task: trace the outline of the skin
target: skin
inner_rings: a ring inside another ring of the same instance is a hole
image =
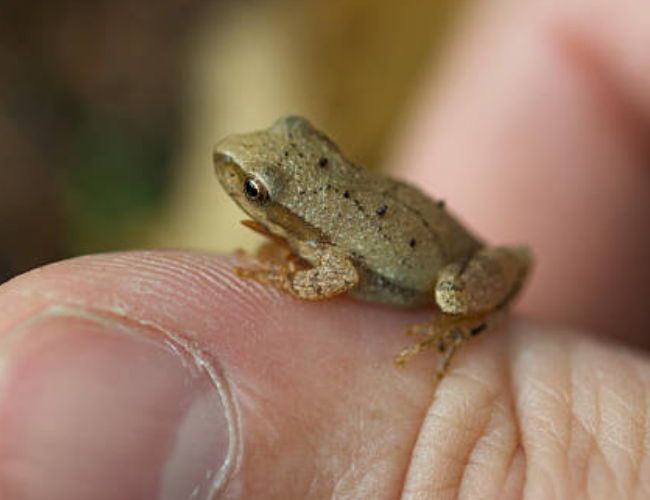
[[[506,307],[520,290],[531,264],[530,254],[525,247],[488,247],[450,215],[443,201],[435,201],[414,187],[386,176],[362,169],[347,160],[332,141],[303,118],[291,116],[277,120],[269,129],[224,138],[216,145],[213,158],[216,175],[226,191],[253,220],[245,224],[272,240],[257,254],[260,261],[255,268],[240,268],[239,274],[282,289],[301,299],[312,300],[328,299],[346,292],[362,300],[402,307],[435,306],[439,311],[430,323],[410,326],[406,334],[420,338],[414,345],[403,350],[394,360],[401,367],[414,355],[426,349],[436,348],[443,354],[437,370],[438,379],[443,376],[453,355],[464,341],[484,331],[489,321]]]
[[[650,499],[650,340],[647,325],[650,193],[648,179],[649,153],[631,154],[631,144],[650,121],[650,31],[646,27],[650,4],[585,1],[566,13],[567,3],[486,2],[490,22],[469,26],[462,51],[451,58],[461,71],[440,82],[440,64],[417,104],[418,116],[409,120],[392,166],[398,175],[453,196],[454,206],[493,238],[523,234],[536,250],[536,276],[513,318],[498,334],[479,337],[460,353],[449,375],[433,390],[427,359],[415,359],[406,371],[386,369],[385,359],[398,348],[395,330],[405,323],[425,320],[422,311],[382,307],[343,297],[313,305],[232,275],[232,259],[186,251],[153,251],[87,256],[36,269],[0,286],[0,340],[11,337],[14,327],[61,306],[111,319],[111,330],[129,330],[135,339],[164,331],[189,337],[214,360],[239,412],[237,440],[242,456],[213,499],[261,498],[491,499]],[[43,500],[112,500],[118,498],[159,498],[160,477],[173,481],[190,481],[186,460],[169,464],[159,458],[161,444],[174,448],[180,426],[200,443],[220,431],[219,423],[207,418],[208,428],[186,426],[177,411],[187,389],[165,375],[173,366],[152,369],[152,355],[110,348],[83,323],[66,314],[26,335],[11,349],[0,341],[0,498]],[[554,24],[580,26],[583,46],[597,50],[607,71],[587,78],[553,51],[541,64],[539,49],[548,47]],[[612,125],[609,98],[625,99],[631,112],[645,121],[644,128]],[[55,351],[65,359],[55,364],[40,342],[56,329],[71,337]],[[82,346],[105,358],[106,379],[97,382],[97,363],[83,362]],[[539,191],[539,179],[560,179],[562,188],[537,194],[543,203],[522,203]],[[522,113],[522,101],[544,109],[549,120],[540,120],[537,113]],[[157,412],[140,410],[145,401],[161,401]],[[606,97],[600,93],[603,81],[618,82]],[[523,174],[536,182],[522,184]]]

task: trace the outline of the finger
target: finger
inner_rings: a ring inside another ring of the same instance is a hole
[[[251,282],[241,282],[233,276],[230,265],[218,258],[178,253],[138,253],[81,258],[46,267],[9,282],[0,289],[0,351],[2,371],[0,406],[0,492],[2,498],[88,499],[141,498],[207,498],[217,490],[240,491],[240,498],[282,498],[323,497],[345,474],[350,485],[363,477],[388,494],[396,496],[423,409],[432,390],[433,364],[400,372],[391,365],[392,356],[406,342],[398,332],[411,321],[425,321],[427,313],[407,313],[341,300],[308,305]],[[377,452],[384,454],[377,467]]]
[[[648,391],[650,387],[650,365],[647,359],[568,331],[557,331],[531,323],[519,321],[511,325],[507,335],[488,335],[477,348],[464,352],[465,361],[443,380],[425,417],[415,445],[405,480],[403,497],[444,499],[469,498],[499,499],[600,497],[605,498],[645,498],[650,490]]]
[[[650,385],[648,361],[565,332],[555,332],[518,321],[507,330],[487,332],[462,350],[431,404],[433,364],[424,354],[403,371],[391,367],[390,358],[403,341],[397,333],[404,323],[423,321],[422,314],[401,312],[342,299],[308,304],[234,277],[227,262],[214,257],[176,252],[147,252],[75,259],[15,279],[0,289],[0,353],[3,365],[0,404],[0,493],[9,498],[186,498],[207,498],[212,492],[227,498],[318,498],[340,496],[355,498],[394,498],[400,495],[439,498],[462,496],[492,498],[520,497],[523,491],[581,493],[596,480],[601,491],[642,492],[646,485],[650,425],[644,396]]]
[[[571,5],[532,3],[493,3],[470,22],[439,86],[431,83],[417,104],[417,112],[390,164],[404,167],[407,177],[437,196],[447,198],[448,206],[493,244],[528,242],[536,256],[536,268],[521,308],[530,314],[631,340],[648,346],[646,298],[650,292],[650,234],[647,229],[650,206],[650,149],[647,142],[650,120],[650,59],[646,58],[650,37],[647,22],[650,7],[644,2],[576,2]]]

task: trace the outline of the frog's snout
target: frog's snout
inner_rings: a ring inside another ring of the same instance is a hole
[[[226,190],[229,191],[238,179],[236,168],[236,163],[234,159],[230,154],[223,151],[216,147],[213,153],[213,166],[215,174],[219,181]]]
[[[213,152],[213,164],[214,168],[217,173],[227,165],[234,163],[234,161],[231,155],[227,153],[223,152],[216,148]]]

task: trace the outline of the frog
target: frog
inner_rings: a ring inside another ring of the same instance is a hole
[[[403,308],[433,307],[433,316],[430,322],[406,326],[405,333],[417,340],[396,354],[393,363],[402,368],[416,354],[431,349],[439,351],[441,356],[436,367],[435,380],[443,379],[452,359],[464,343],[484,331],[499,318],[519,294],[531,268],[533,256],[526,245],[490,246],[459,222],[441,199],[434,199],[416,187],[379,172],[362,168],[348,159],[331,138],[300,116],[288,116],[279,119],[267,129],[228,136],[217,143],[213,151],[213,163],[216,176],[225,191],[251,219],[241,223],[268,238],[253,259],[235,269],[239,276],[275,287],[303,300],[316,301],[347,294],[360,300]]]

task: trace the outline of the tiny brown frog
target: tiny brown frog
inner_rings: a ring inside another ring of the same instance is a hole
[[[332,141],[303,118],[290,116],[278,120],[269,129],[225,138],[215,146],[214,169],[225,190],[253,220],[243,224],[271,239],[258,252],[258,262],[251,268],[237,268],[238,275],[275,286],[301,299],[320,300],[347,293],[363,300],[403,307],[433,306],[437,308],[431,323],[409,326],[407,334],[418,337],[418,342],[396,355],[395,363],[401,367],[415,354],[433,347],[443,354],[437,368],[438,379],[444,375],[454,354],[465,341],[483,331],[491,318],[504,309],[518,293],[531,266],[530,252],[524,247],[489,247],[462,226],[448,211],[443,202],[434,200],[414,187],[381,174],[362,169],[347,160]]]

